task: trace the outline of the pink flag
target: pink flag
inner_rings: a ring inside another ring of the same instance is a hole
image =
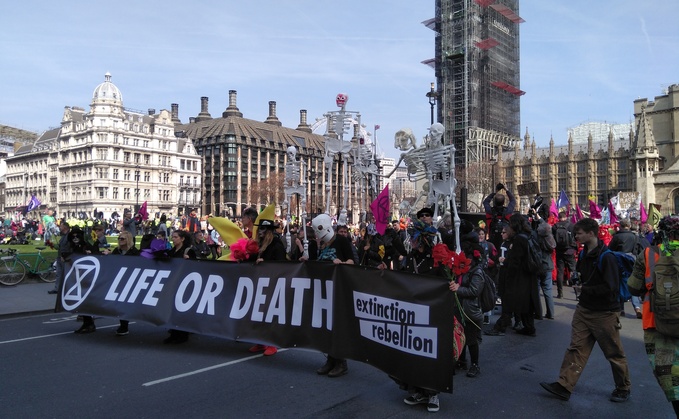
[[[591,199],[589,200],[590,214],[590,218],[597,219],[601,219],[601,211],[597,204]]]
[[[576,221],[578,221],[584,218],[585,218],[583,213],[580,207],[579,208],[579,204],[576,204]]]
[[[374,201],[370,204],[370,208],[372,212],[375,219],[375,224],[377,232],[381,235],[384,235],[386,227],[389,222],[389,211],[390,207],[389,202],[389,185],[387,184]]]
[[[648,218],[648,214],[644,206],[643,201],[644,200],[641,200],[640,205],[640,221],[642,224],[646,222]]]
[[[558,208],[557,208],[555,200],[553,198],[551,199],[550,214],[552,214],[556,217],[558,217]]]
[[[618,222],[617,216],[615,212],[615,208],[612,202],[610,200],[608,205],[609,209],[610,223],[612,226],[613,224],[617,224]]]
[[[149,215],[147,209],[147,201],[144,201],[139,210],[139,214],[141,215],[143,221],[145,221],[147,220]]]

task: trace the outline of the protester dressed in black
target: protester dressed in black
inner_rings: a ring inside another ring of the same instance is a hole
[[[192,246],[192,237],[189,232],[182,230],[178,230],[172,233],[171,238],[174,247],[168,251],[168,256],[173,258],[192,259],[197,259],[196,253]],[[170,336],[164,340],[164,343],[169,344],[178,344],[188,341],[189,332],[173,329],[169,329]]]

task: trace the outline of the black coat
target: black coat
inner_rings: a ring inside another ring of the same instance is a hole
[[[510,312],[518,313],[540,314],[541,308],[539,297],[537,275],[527,269],[528,249],[528,241],[526,236],[522,234],[516,234],[510,241],[510,246],[500,272],[503,284],[502,302],[503,310]]]

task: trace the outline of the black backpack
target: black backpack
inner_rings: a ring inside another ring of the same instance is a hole
[[[508,220],[508,216],[504,215],[505,207],[492,207],[492,213],[487,216],[489,239],[491,242],[497,246],[502,242],[502,237],[501,235],[503,228],[509,226]]]
[[[572,235],[565,224],[556,224],[555,234],[556,248],[561,251],[569,249],[573,245]]]
[[[527,235],[522,233],[518,235],[520,235],[527,239],[528,249],[525,264],[526,262],[526,270],[539,276],[543,276],[546,272],[544,266],[542,262],[542,252],[539,244],[535,236],[536,235]]]
[[[479,266],[478,269],[483,278],[484,283],[480,294],[478,297],[479,305],[483,313],[490,311],[494,309],[497,297],[495,284],[493,280],[484,269]]]

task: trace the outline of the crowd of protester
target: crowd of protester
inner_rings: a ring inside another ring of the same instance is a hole
[[[533,205],[525,215],[515,212],[515,196],[500,184],[484,201],[486,220],[476,223],[462,220],[457,243],[450,213],[437,218],[432,208],[421,208],[412,219],[403,218],[391,221],[380,234],[374,222],[337,226],[329,215],[321,214],[304,227],[292,222],[286,229],[283,220],[258,220],[258,211],[249,207],[236,223],[247,237],[256,240],[260,249],[257,264],[272,260],[326,260],[333,263],[354,264],[369,268],[401,270],[420,275],[434,275],[450,283],[449,288],[460,300],[454,316],[464,324],[465,343],[457,352],[456,371],[466,371],[466,377],[475,378],[481,374],[479,346],[483,336],[505,336],[510,327],[519,335],[534,339],[537,335],[536,321],[551,320],[555,317],[554,299],[563,299],[566,288],[571,287],[578,302],[573,318],[573,332],[557,381],[540,383],[543,388],[563,400],[568,400],[596,341],[611,365],[616,386],[609,400],[623,403],[630,395],[631,386],[626,358],[619,336],[619,316],[625,316],[625,301],[618,295],[620,272],[608,254],[601,268],[597,268],[597,257],[608,248],[642,258],[646,249],[659,244],[659,236],[650,225],[627,218],[612,226],[601,226],[590,217],[572,224],[564,211],[556,215],[541,210],[543,205]],[[144,249],[167,252],[166,256],[188,259],[217,259],[227,246],[206,217],[200,218],[194,213],[171,219],[161,215],[146,221],[126,211],[122,219],[98,220],[62,220],[58,240],[61,282],[64,262],[73,254],[86,253],[137,255]],[[396,380],[400,388],[409,392],[404,402],[409,405],[425,405],[431,413],[439,410],[438,393]],[[646,321],[648,341],[663,347],[675,348],[674,358],[662,365],[679,372],[679,359],[676,339],[651,334],[653,327]],[[481,312],[479,301],[484,285],[482,272],[494,281],[497,291],[496,310]],[[317,370],[317,374],[339,377],[348,373],[347,361],[328,353],[325,365]],[[639,287],[632,300],[633,318],[646,319],[650,315],[642,310],[643,286]],[[537,244],[544,270],[535,273],[527,265],[532,244]],[[188,332],[173,329],[164,343],[182,343],[188,340]],[[36,234],[43,233],[47,241],[54,227],[49,218],[34,227]],[[679,397],[679,385],[663,387],[676,410]],[[83,315],[83,325],[76,333],[90,333],[96,330],[93,319]],[[269,356],[278,352],[276,347],[258,344],[249,349]],[[129,333],[127,322],[122,319],[117,334],[123,336]],[[117,236],[118,246],[111,250],[105,236]],[[463,256],[441,257],[442,246],[448,251]],[[135,238],[149,238],[154,243],[142,241],[137,248]],[[679,381],[679,373],[669,373],[674,383]],[[673,231],[673,244],[679,237],[679,231]],[[499,313],[492,327],[490,319]],[[260,234],[253,237],[254,226]],[[86,240],[93,231],[92,242]]]

